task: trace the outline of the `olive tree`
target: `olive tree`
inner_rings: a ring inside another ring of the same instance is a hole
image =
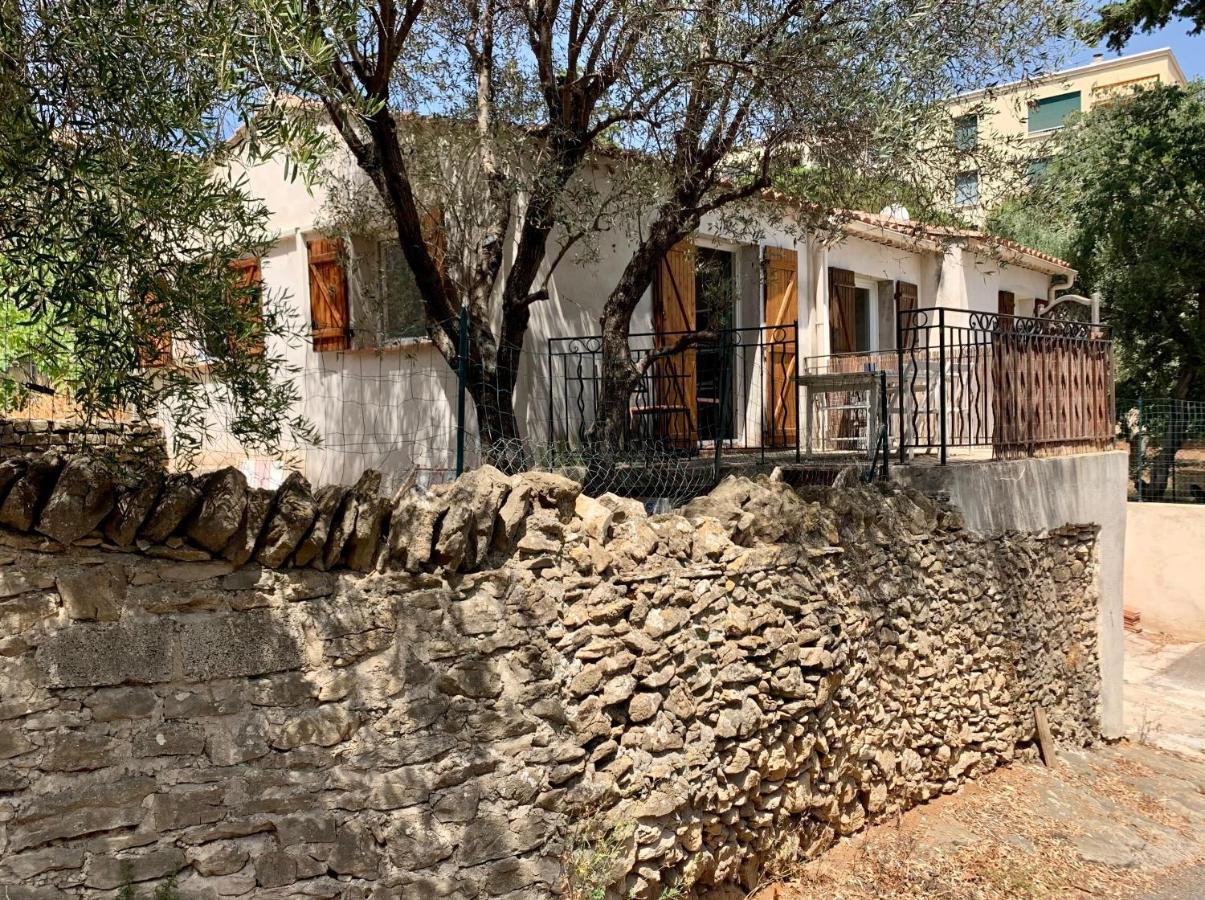
[[[134,414],[149,418],[166,415],[181,451],[198,446],[214,408],[227,409],[231,433],[249,445],[270,449],[287,433],[308,437],[307,425],[290,412],[296,397],[278,356],[264,350],[265,339],[290,330],[275,304],[230,263],[267,247],[266,212],[237,180],[215,176],[227,151],[228,101],[236,89],[226,4],[120,0],[0,0],[0,311],[5,333],[0,358],[0,382],[8,394],[47,376],[87,418]]]
[[[1060,0],[908,0],[899,3],[876,0],[712,0],[671,5],[612,0],[257,0],[248,21],[257,43],[243,69],[258,79],[258,100],[249,106],[252,151],[266,154],[292,142],[304,158],[317,159],[321,126],[304,140],[293,116],[297,97],[321,111],[368,181],[415,277],[433,341],[453,367],[461,362],[455,323],[462,309],[471,323],[465,368],[485,448],[516,442],[513,390],[532,305],[547,299],[546,280],[569,244],[609,228],[628,228],[637,240],[616,284],[599,286],[607,297],[601,324],[605,341],[601,441],[621,441],[622,419],[639,372],[627,346],[631,314],[667,251],[713,214],[751,231],[774,215],[802,228],[805,220],[831,222],[828,208],[841,205],[846,179],[826,178],[806,205],[769,204],[754,210],[783,166],[856,173],[861,185],[879,175],[900,181],[934,179],[959,162],[944,97],[987,82],[995,72],[1021,76],[1038,70],[1070,23],[1074,4]]]

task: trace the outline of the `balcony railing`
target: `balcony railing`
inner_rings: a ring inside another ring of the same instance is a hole
[[[675,345],[686,333],[639,333],[630,335],[629,346],[634,362],[645,369],[625,410],[624,437],[628,449],[693,456],[710,453],[787,450],[794,456],[798,450],[797,397],[798,348],[795,324],[780,326],[733,328],[691,334],[692,341],[682,350],[648,361],[650,355]],[[591,444],[600,401],[602,381],[602,336],[576,336],[549,339],[547,363],[550,392],[548,412],[552,442],[569,447],[584,447]]]
[[[936,453],[945,464],[951,450],[980,448],[996,459],[1104,448],[1113,441],[1113,353],[1107,326],[941,308],[900,311],[896,329],[896,349],[800,358],[795,326],[728,329],[696,335],[686,349],[648,361],[648,356],[675,344],[682,334],[632,334],[629,343],[634,361],[645,370],[625,412],[624,436],[627,449],[690,457],[714,455],[717,471],[723,453],[758,454],[762,460],[872,457],[890,447],[903,461],[915,452]],[[600,336],[553,338],[548,343],[549,431],[553,444],[570,448],[591,446],[601,393],[602,341]]]
[[[1114,432],[1114,371],[1111,332],[1107,326],[1073,321],[1022,317],[938,307],[900,311],[897,326],[898,415],[901,455],[910,449],[938,451],[944,464],[951,448],[989,447],[997,459],[1104,448],[1112,444]]]

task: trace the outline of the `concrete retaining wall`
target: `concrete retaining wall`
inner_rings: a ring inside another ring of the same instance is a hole
[[[1126,510],[1126,536],[1124,589],[1125,605],[1139,610],[1143,627],[1189,640],[1205,641],[1205,505],[1150,503],[1128,503]]]

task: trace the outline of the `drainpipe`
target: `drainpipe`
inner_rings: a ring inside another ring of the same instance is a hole
[[[1055,301],[1055,291],[1061,287],[1069,287],[1071,282],[1067,275],[1059,274],[1050,276],[1050,282],[1048,288],[1046,302],[1046,307],[1048,307]]]

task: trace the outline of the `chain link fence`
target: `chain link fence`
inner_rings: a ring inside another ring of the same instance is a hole
[[[1162,398],[1119,399],[1117,403],[1120,447],[1128,450],[1130,474],[1129,499],[1136,502],[1205,503],[1205,402]]]

